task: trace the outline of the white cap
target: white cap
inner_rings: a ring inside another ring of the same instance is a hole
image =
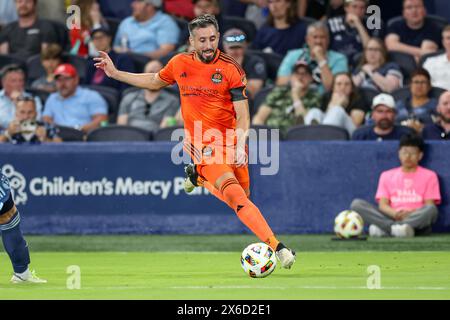
[[[395,109],[395,101],[392,95],[382,93],[374,97],[372,104],[372,109],[373,109],[380,105],[383,105],[392,109]]]

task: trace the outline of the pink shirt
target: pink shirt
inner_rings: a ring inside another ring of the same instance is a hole
[[[436,173],[420,166],[419,165],[415,172],[403,172],[401,167],[396,168],[383,172],[380,177],[378,188],[376,195],[376,200],[379,202],[381,198],[385,198],[389,199],[391,207],[397,211],[404,209],[417,209],[423,207],[425,204],[425,200],[434,200],[437,205],[441,202],[441,198],[438,179]]]

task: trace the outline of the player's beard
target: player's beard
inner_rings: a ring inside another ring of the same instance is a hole
[[[216,51],[218,50],[209,49],[208,50],[200,51],[202,52],[197,52],[197,54],[200,60],[204,63],[209,63],[214,60],[214,59],[216,55]],[[214,52],[214,54],[210,57],[204,57],[203,54],[208,52]]]

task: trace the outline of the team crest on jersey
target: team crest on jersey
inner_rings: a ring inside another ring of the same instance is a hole
[[[216,84],[220,84],[222,81],[223,77],[221,73],[219,72],[217,72],[213,74],[211,78],[212,82]]]

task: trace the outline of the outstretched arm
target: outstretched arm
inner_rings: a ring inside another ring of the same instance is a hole
[[[118,70],[114,65],[111,59],[106,52],[100,51],[100,57],[93,58],[96,62],[94,67],[99,68],[104,70],[107,76],[119,81],[127,83],[133,86],[145,89],[154,90],[158,90],[164,87],[170,85],[160,79],[158,73],[143,73],[137,74]]]

